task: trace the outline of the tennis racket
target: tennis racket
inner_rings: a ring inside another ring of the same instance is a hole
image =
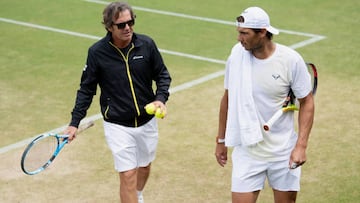
[[[46,169],[54,160],[59,153],[68,142],[68,135],[56,134],[44,134],[46,135],[41,135],[37,137],[32,141],[29,144],[24,151],[22,155],[21,162],[21,167],[24,173],[28,175],[34,175],[39,173]],[[78,134],[91,127],[95,124],[92,120],[90,122],[80,125],[77,131],[77,135]]]
[[[291,88],[286,98],[285,99],[281,109],[276,112],[263,126],[263,128],[265,131],[269,131],[273,125],[275,123],[276,123],[279,118],[285,113],[290,111],[294,111],[298,110],[298,108],[295,103],[295,96]],[[316,93],[318,80],[318,76],[316,66],[312,63],[306,63],[307,66],[309,70],[309,72],[311,76],[313,89],[312,90],[312,94],[315,95]]]

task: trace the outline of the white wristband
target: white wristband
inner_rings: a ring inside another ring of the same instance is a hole
[[[216,141],[218,144],[222,144],[225,143],[225,139],[217,138]]]

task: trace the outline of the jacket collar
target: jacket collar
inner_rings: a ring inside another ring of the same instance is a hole
[[[134,45],[135,47],[139,47],[143,45],[143,42],[139,39],[138,34],[137,35],[134,31],[131,42],[135,44]],[[112,37],[112,33],[108,31],[105,38],[106,40],[107,41],[113,43]]]

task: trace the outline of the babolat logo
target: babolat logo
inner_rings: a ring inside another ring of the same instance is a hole
[[[145,58],[142,56],[135,56],[134,55],[133,60]]]

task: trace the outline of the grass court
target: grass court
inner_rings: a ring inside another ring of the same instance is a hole
[[[153,164],[152,172],[144,193],[146,203],[222,203],[231,201],[230,185],[231,161],[222,169],[216,162],[214,154],[217,129],[219,104],[223,91],[223,74],[225,61],[237,39],[234,23],[241,11],[250,6],[260,6],[269,13],[272,26],[280,29],[280,35],[274,37],[274,41],[295,48],[306,61],[316,63],[319,74],[319,84],[316,99],[315,120],[307,152],[308,159],[302,170],[301,190],[298,195],[298,202],[330,203],[354,203],[359,201],[360,166],[359,143],[360,98],[359,94],[360,78],[360,40],[359,15],[360,1],[311,0],[297,1],[279,1],[230,0],[221,2],[213,0],[154,1],[128,0],[137,15],[134,31],[153,37],[173,78],[168,106],[168,117],[159,121],[160,135],[157,158]],[[59,1],[37,0],[20,1],[1,0],[0,5],[0,111],[0,192],[0,202],[118,202],[118,174],[114,171],[112,156],[105,143],[97,95],[88,113],[88,118],[97,119],[94,127],[85,132],[63,150],[52,166],[42,174],[31,176],[24,175],[20,168],[20,158],[28,139],[45,132],[58,131],[68,124],[88,48],[106,34],[102,24],[102,10],[109,1],[63,0]],[[267,187],[261,192],[258,203],[273,203],[271,188]]]

